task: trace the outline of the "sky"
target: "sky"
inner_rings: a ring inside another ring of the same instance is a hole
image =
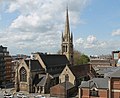
[[[66,6],[68,6],[69,14],[70,26],[70,30],[73,34],[74,42],[74,49],[79,51],[87,55],[94,55],[111,54],[111,52],[116,50],[120,50],[120,5],[120,0],[0,0],[0,45],[7,47],[11,55],[18,54],[25,54],[29,55],[34,52],[53,53],[57,53],[61,48],[61,40],[62,32],[64,32],[66,13]]]

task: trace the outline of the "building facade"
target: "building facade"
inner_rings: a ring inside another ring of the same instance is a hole
[[[13,77],[12,76],[12,60],[11,55],[10,57],[8,50],[7,52],[7,47],[0,46],[0,81],[1,85],[4,84],[2,85],[6,84],[6,83],[11,81]]]
[[[51,97],[60,98],[69,98],[73,95],[76,90],[74,85],[71,83],[67,81],[62,83],[61,83],[54,86],[50,88],[50,95]]]
[[[117,69],[113,69],[115,70],[111,72],[111,71],[105,75],[105,78],[94,78],[88,81],[83,81],[79,87],[79,98],[120,98],[120,67],[117,67]]]
[[[109,93],[110,91],[109,96],[109,98],[120,98],[120,67],[119,67],[112,73],[105,76],[109,78],[109,83],[108,81],[109,85],[108,83],[109,87]]]
[[[81,81],[84,80],[89,80],[89,79],[94,77],[93,73],[91,72],[91,68],[90,64],[84,64],[82,65],[70,66],[66,66],[62,72],[61,73],[59,77],[59,83],[61,83],[65,82],[66,77],[67,77],[67,81],[68,81],[73,84],[73,85],[77,87],[79,84],[80,86]]]
[[[73,62],[73,37],[72,33],[70,33],[69,19],[68,10],[67,8],[66,14],[66,18],[65,29],[63,33],[62,34],[62,38],[61,51],[62,54],[66,55],[66,56],[70,62],[70,64],[74,65],[73,64],[74,60]]]
[[[48,79],[48,75],[47,78],[44,70],[40,64],[38,60],[30,60],[32,59],[26,60],[22,59],[22,61],[21,59],[19,65],[16,69],[15,80],[15,90],[18,91],[25,91],[29,93],[32,92],[36,93],[40,92],[41,93],[45,93],[46,91],[45,86],[46,88],[46,83]]]
[[[79,98],[109,98],[108,80],[107,78],[94,78],[88,81],[83,81],[79,87]]]
[[[59,83],[59,76],[62,71],[67,63],[68,65],[69,63],[69,62],[65,55],[51,54],[35,53],[33,53],[31,59],[29,60],[25,60],[23,59],[18,62],[20,62],[18,66],[18,68],[16,68],[15,83],[16,92],[17,91],[27,91],[29,93],[33,92],[38,93],[49,93],[50,89],[50,87],[51,87]]]

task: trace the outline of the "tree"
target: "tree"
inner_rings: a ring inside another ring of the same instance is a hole
[[[73,54],[74,59],[73,57],[74,61],[74,65],[85,64],[87,64],[90,60],[88,56],[76,50],[74,50],[74,56]],[[56,53],[60,54],[60,50]]]
[[[87,64],[90,60],[88,56],[76,50],[74,50],[74,65],[85,64]]]
[[[87,64],[90,60],[88,56],[84,54],[83,53],[80,57],[80,62],[79,60],[80,64]]]
[[[79,51],[75,50],[74,51],[74,57],[73,55],[74,59],[74,64],[76,65],[80,64],[80,56],[82,55]]]

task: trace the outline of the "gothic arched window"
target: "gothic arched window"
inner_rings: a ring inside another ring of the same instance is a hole
[[[20,81],[25,82],[27,82],[27,73],[25,68],[23,66],[20,70]]]

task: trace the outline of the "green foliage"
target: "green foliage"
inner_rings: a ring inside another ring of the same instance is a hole
[[[76,50],[74,50],[74,57],[73,55],[74,59],[74,65],[85,64],[87,64],[90,60],[88,56]],[[60,54],[60,50],[56,53]]]
[[[87,64],[90,60],[88,56],[83,54],[80,56],[80,64]]]
[[[74,57],[73,55],[74,59],[74,64],[76,65],[80,64],[80,59],[81,53],[79,51],[75,50],[74,51]]]
[[[79,51],[74,50],[74,65],[83,64],[87,64],[90,60],[88,56],[79,52]]]

